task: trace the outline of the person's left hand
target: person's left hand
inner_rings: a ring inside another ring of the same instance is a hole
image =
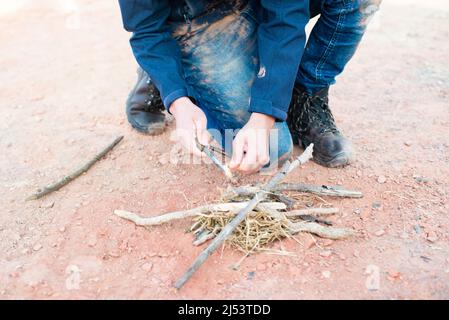
[[[233,170],[238,170],[248,174],[250,174],[258,171],[269,162],[269,143],[270,129],[274,127],[275,120],[273,117],[259,113],[253,113],[246,124],[238,133],[233,142],[233,149],[232,158],[229,167]]]

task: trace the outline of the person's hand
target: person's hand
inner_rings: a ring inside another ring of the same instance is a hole
[[[195,138],[197,137],[200,143],[204,145],[208,145],[211,137],[207,131],[207,119],[203,111],[197,106],[187,97],[181,97],[171,104],[169,109],[176,121],[176,130],[177,136],[184,148],[190,153],[201,158],[202,155],[201,151],[197,148]]]
[[[259,171],[263,166],[269,162],[269,143],[270,129],[274,127],[275,120],[273,117],[259,113],[253,113],[246,124],[238,133],[233,142],[233,149],[232,158],[229,167],[233,170],[238,170],[248,174]]]

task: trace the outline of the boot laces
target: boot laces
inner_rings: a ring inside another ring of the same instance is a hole
[[[298,120],[299,124],[298,128],[300,132],[305,132],[312,128],[318,128],[321,133],[331,132],[332,133],[337,133],[339,132],[336,126],[334,118],[330,110],[327,100],[322,98],[318,96],[312,96],[305,93],[297,98],[300,100],[297,104],[301,106],[300,111],[300,115]]]
[[[314,97],[312,96],[307,99],[304,105],[304,111],[308,113],[309,121],[309,126],[318,127],[321,133],[329,132],[336,133],[338,132],[337,126],[335,124],[335,119],[330,110],[328,102],[324,99],[320,97]]]
[[[154,99],[154,96],[150,95],[145,102],[144,106],[143,107],[144,111],[148,112],[152,112],[163,111],[164,109],[163,104],[156,100],[160,100],[158,98]]]
[[[143,108],[145,112],[156,113],[164,110],[165,109],[163,105],[162,101],[160,97],[155,91],[150,81],[147,81],[147,84],[151,87],[149,87],[147,99],[145,101],[145,105],[144,103]]]

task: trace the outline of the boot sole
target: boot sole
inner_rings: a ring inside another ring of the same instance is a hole
[[[339,168],[344,167],[350,164],[352,161],[354,153],[352,147],[350,147],[349,150],[343,151],[335,155],[334,157],[325,159],[321,157],[314,152],[312,160],[318,164],[324,166],[324,167],[335,168]],[[302,141],[299,145],[303,147],[305,149],[312,142],[306,141]]]
[[[328,160],[324,160],[319,157],[320,156],[315,156],[313,157],[313,161],[323,166],[333,168],[345,167],[351,163],[351,159],[352,157],[345,152],[341,152],[333,157],[332,159]]]

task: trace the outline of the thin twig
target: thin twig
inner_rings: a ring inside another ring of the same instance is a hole
[[[337,186],[319,185],[308,184],[302,183],[282,183],[275,188],[276,191],[289,191],[306,192],[318,195],[338,197],[355,198],[359,198],[363,197],[362,192],[358,191],[344,189]]]
[[[293,234],[300,232],[306,232],[315,234],[323,238],[333,239],[334,240],[346,238],[354,235],[355,231],[351,229],[339,228],[332,228],[326,227],[314,222],[300,222],[298,223],[291,223],[289,226],[290,230]]]
[[[144,217],[132,212],[121,210],[115,210],[114,214],[120,217],[131,221],[140,226],[146,226],[157,225],[168,222],[173,220],[182,219],[212,212],[229,212],[234,213],[246,207],[249,202],[233,202],[231,203],[221,203],[205,205],[187,210],[176,211],[152,217]],[[276,210],[284,210],[287,206],[281,202],[268,202],[262,204]]]
[[[257,204],[265,199],[267,195],[267,191],[270,191],[284,179],[286,175],[298,166],[307,162],[312,158],[313,144],[310,144],[301,155],[292,162],[287,161],[279,172],[275,175],[272,178],[266,185],[262,191],[257,192],[254,196],[248,203],[246,207],[242,209],[232,221],[227,224],[212,242],[197,258],[191,266],[175,283],[175,288],[180,289],[190,278],[206,260],[227,238],[257,205]]]
[[[200,143],[197,137],[195,137],[196,145],[198,147],[201,152],[205,153],[214,164],[219,168],[220,168],[225,175],[231,182],[235,182],[235,178],[234,178],[232,173],[227,164],[224,164],[220,162],[213,153],[213,151],[217,152],[217,150],[217,149],[212,146],[207,146]],[[221,151],[218,151],[221,155],[226,155],[223,150],[219,150]]]
[[[97,162],[102,158],[118,144],[123,138],[123,136],[119,136],[109,145],[99,153],[92,159],[85,164],[80,168],[57,182],[38,190],[38,192],[32,195],[26,199],[26,201],[38,199],[48,194],[58,190],[80,176],[87,171]]]
[[[288,217],[303,216],[315,215],[316,216],[332,215],[335,214],[339,212],[339,208],[308,208],[306,209],[301,209],[289,211],[284,214]]]
[[[193,245],[198,246],[202,244],[215,237],[219,229],[219,226],[215,226],[214,230],[205,232],[204,234],[200,234],[200,235],[193,243]]]
[[[336,197],[359,198],[363,197],[363,193],[359,191],[347,190],[336,186],[320,185],[316,185],[300,183],[282,183],[274,187],[273,192],[290,191],[295,191],[300,192],[311,193],[317,195],[329,196]],[[251,196],[260,191],[260,187],[254,186],[243,186],[239,187],[229,189],[224,197],[231,198],[237,196]]]
[[[290,197],[287,196],[281,193],[276,193],[278,192],[274,193],[273,192],[274,197],[285,204],[286,204],[287,208],[288,209],[289,209],[293,208],[296,201]]]

